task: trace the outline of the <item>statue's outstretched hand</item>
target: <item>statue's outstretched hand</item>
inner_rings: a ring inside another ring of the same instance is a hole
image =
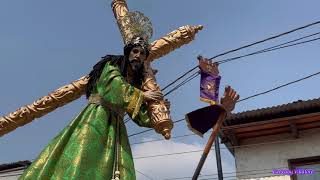
[[[199,63],[199,65],[201,69],[207,73],[211,74],[212,75],[217,75],[215,76],[219,75],[219,64],[217,62],[213,62],[207,58],[205,58],[201,56],[198,57]]]
[[[155,91],[149,90],[144,92],[143,91],[143,96],[145,101],[153,101],[151,100],[156,101],[161,101],[159,100],[163,99],[163,94],[159,91]]]
[[[240,97],[236,92],[236,91],[229,86],[228,85],[225,89],[224,95],[221,99],[221,105],[224,107],[228,114],[231,113],[231,112],[235,107],[236,102],[238,101]]]

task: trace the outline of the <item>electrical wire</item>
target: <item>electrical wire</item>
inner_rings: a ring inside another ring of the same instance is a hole
[[[189,82],[195,78],[199,75],[200,71],[198,71],[194,73],[186,79],[172,89],[165,94],[164,96],[167,96],[168,95],[179,88],[185,84]]]
[[[313,36],[320,34],[320,32],[316,33],[309,35],[296,39],[274,46],[260,50],[255,52],[240,56],[219,61],[217,61],[218,64],[222,64],[228,62],[229,62],[246,57],[258,54],[264,53],[281,49],[299,45],[315,41],[320,40],[320,38],[316,38],[309,40],[304,41],[292,44],[290,44],[290,43],[307,38]],[[171,93],[190,81],[199,75],[195,73],[190,76],[185,80],[177,85],[167,93],[165,94],[167,95]],[[289,44],[290,45],[285,45],[285,44]],[[198,67],[197,65],[196,67]],[[196,76],[193,76],[194,75]]]
[[[152,178],[144,173],[143,173],[140,171],[136,169],[134,170],[148,179],[153,180]]]
[[[218,64],[222,64],[228,62],[236,60],[244,57],[248,57],[249,56],[263,53],[277,50],[290,47],[299,45],[315,41],[319,40],[320,38],[315,38],[313,39],[304,41],[296,43],[283,46],[282,45],[284,44],[288,44],[288,42],[284,43],[280,46],[281,45],[278,45],[268,48],[252,53],[236,57],[223,60],[219,61],[217,61]]]
[[[294,81],[292,81],[288,83],[281,85],[266,91],[250,96],[242,99],[236,102],[246,101],[245,100],[249,99],[265,94],[269,93],[276,90],[287,86],[293,84],[307,79],[320,74],[320,70],[319,72],[317,72],[313,74],[307,76]]]
[[[309,27],[313,26],[320,23],[320,21],[316,21],[316,22],[285,32],[265,39],[260,41],[255,42],[229,51],[219,54],[211,58],[208,59],[211,60],[224,55],[241,50],[242,49],[246,48],[280,37],[297,31]],[[289,85],[309,78],[316,75],[320,74],[320,72],[318,72],[313,74],[295,81],[282,85],[267,91],[239,100],[238,102],[240,102],[257,96],[268,93],[281,88]],[[268,48],[267,49],[256,52],[254,54],[258,54],[284,48],[293,46],[310,42],[317,40],[319,40],[320,38],[316,38],[314,39],[297,43],[289,45],[277,47],[272,49]],[[197,72],[190,76],[182,82],[167,93],[166,92],[165,96],[171,93],[179,88],[199,75],[199,72]],[[161,90],[163,90],[167,89],[170,86],[181,79],[189,73],[196,69],[199,66],[196,66],[185,73],[172,82],[170,83]],[[130,137],[147,132],[152,130],[153,129],[149,129],[144,131],[130,135],[129,137]],[[233,58],[225,60],[219,62],[222,63],[229,62],[236,59],[234,58]],[[182,152],[180,153],[176,153],[174,154],[191,153],[189,152]],[[140,159],[145,158],[147,157],[138,157],[134,159]],[[250,55],[248,54],[249,55],[241,56],[241,58],[246,57]],[[155,155],[154,157],[162,156],[163,155]],[[129,121],[128,117],[125,122],[125,123]],[[166,155],[171,155],[172,153],[170,154],[164,154],[163,156]],[[182,120],[176,121],[179,122],[185,119],[180,119]],[[240,56],[235,58],[240,59]],[[195,152],[199,152],[197,151],[192,151]],[[253,53],[249,54],[253,55]],[[311,36],[310,34],[309,37]],[[10,176],[5,176],[8,177]]]
[[[198,75],[199,71],[197,71],[197,72],[193,74],[185,80],[177,87],[174,88],[165,94],[164,93],[164,97],[168,95],[177,89],[182,86],[186,83],[190,81],[196,77]],[[130,118],[129,117],[125,119],[124,123],[126,123],[130,121]]]
[[[162,138],[161,139],[157,139],[153,140],[144,141],[132,143],[129,145],[135,145],[147,143],[161,141],[168,141]],[[184,137],[193,136],[197,134],[192,133],[194,134],[188,134],[184,135],[176,136],[171,137],[170,139],[183,138]]]
[[[320,72],[317,72],[313,74],[307,76],[294,81],[292,81],[288,83],[281,85],[271,89],[254,95],[238,100],[237,102],[241,102],[258,96],[269,93],[276,90],[287,86],[293,84],[307,79],[320,74]],[[140,134],[147,132],[152,131],[152,129],[147,129],[149,130],[142,131],[128,136],[130,137]],[[180,122],[184,120],[184,118],[174,122],[175,123],[176,123]]]
[[[292,30],[282,33],[279,34],[262,40],[246,45],[239,48],[234,49],[217,55],[209,59],[210,60],[214,59],[221,56],[234,52],[239,51],[239,50],[247,48],[252,46],[255,45],[271,40],[278,38],[282,36],[287,35],[294,32],[310,27],[315,25],[320,24],[320,21],[316,21],[316,22],[311,23],[301,27],[296,28]]]
[[[148,132],[154,130],[152,129],[149,129],[136,133],[129,135],[128,137],[136,136],[137,135]],[[184,118],[173,122],[173,124],[178,123],[184,120]]]
[[[250,47],[254,45],[262,43],[282,36],[285,35],[289,34],[302,29],[315,25],[320,23],[320,21],[319,21],[300,27],[275,36],[270,37],[260,41],[252,43],[248,45],[243,46],[239,48],[228,51],[217,55],[209,59],[210,60],[214,59],[223,55],[229,54],[229,53],[233,52],[246,48]],[[165,88],[161,89],[163,90],[167,89],[167,88],[175,83],[194,70],[199,66],[195,66],[176,79],[172,82],[168,84]],[[294,42],[310,37],[320,34],[318,33],[320,32],[316,33],[299,38],[276,46],[273,46],[273,48],[290,43]],[[263,53],[261,52],[256,52],[251,54],[242,56],[242,57],[236,57],[238,59],[252,55]],[[269,48],[268,48],[265,49],[260,51],[266,51],[267,53]],[[235,60],[234,58],[231,59]],[[296,45],[298,45],[297,43]],[[290,47],[289,45],[288,47]],[[271,46],[270,48],[272,48]],[[226,60],[222,60],[224,61]],[[225,62],[221,62],[223,63]]]
[[[134,158],[135,159],[145,159],[157,157],[169,156],[176,155],[185,154],[201,152],[203,151],[203,149],[201,150],[197,150],[187,151],[172,153],[161,154],[145,156],[142,156]],[[299,140],[294,139],[292,140],[288,140],[278,141],[263,143],[259,143],[244,145],[234,146],[230,146],[230,148],[250,148],[254,146],[258,146],[272,144],[284,143],[295,142]],[[211,151],[216,149],[213,148],[209,149],[211,150]],[[222,147],[219,149],[228,149]]]
[[[186,72],[182,75],[180,76],[172,82],[170,83],[162,89],[160,90],[163,91],[172,85],[176,82],[178,81],[191,72],[196,69],[197,69],[198,66],[195,67]]]
[[[299,45],[306,43],[308,43],[314,41],[319,40],[320,38],[316,38],[309,40],[293,44],[291,44],[289,43],[291,43],[304,39],[320,34],[320,32],[319,32],[304,36],[300,38],[295,39],[284,43],[260,50],[255,52],[240,56],[219,61],[216,62],[219,64],[221,64],[239,59],[250,56],[263,53],[281,49],[294,46]],[[179,88],[192,80],[198,76],[200,71],[198,71],[193,74],[177,85],[172,89],[165,94],[164,96],[166,96],[173,92]],[[162,89],[160,90],[163,91],[174,84],[181,79],[194,70],[198,68],[198,65],[185,72],[183,75],[180,76],[172,82],[170,83]],[[129,117],[125,119],[125,123],[126,123],[130,121],[130,119]],[[254,43],[253,42],[250,46],[246,45],[249,47],[252,45],[256,44]],[[220,56],[216,56],[212,58],[209,59],[212,59]],[[308,27],[310,26],[306,26],[304,27]],[[289,44],[291,45],[285,45],[288,44]]]

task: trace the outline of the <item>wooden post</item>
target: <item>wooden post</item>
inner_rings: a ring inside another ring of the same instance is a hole
[[[216,160],[217,164],[218,178],[218,180],[223,180],[223,176],[222,167],[221,158],[220,149],[219,138],[220,137],[216,136],[215,145]]]
[[[226,117],[227,113],[228,112],[224,111],[219,115],[219,118],[217,122],[213,128],[213,130],[205,147],[204,151],[200,160],[197,167],[192,179],[193,180],[197,180],[202,168],[209,153],[217,135],[219,132],[221,126]]]

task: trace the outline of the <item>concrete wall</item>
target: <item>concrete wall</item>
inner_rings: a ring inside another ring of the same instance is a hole
[[[293,159],[314,156],[320,156],[320,129],[311,129],[313,130],[299,131],[299,139],[295,139],[289,134],[285,134],[261,137],[248,140],[241,142],[241,147],[235,149],[235,154],[237,174],[238,179],[243,179],[274,180],[290,180],[290,176],[286,175],[273,177],[276,175],[271,173],[273,169],[288,169],[288,159]],[[270,177],[268,178],[261,178],[263,177]],[[260,145],[253,145],[258,144]]]

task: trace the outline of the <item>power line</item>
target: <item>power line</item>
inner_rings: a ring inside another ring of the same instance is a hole
[[[243,46],[239,48],[228,51],[217,55],[209,59],[211,60],[218,57],[237,51],[246,48],[250,47],[254,45],[258,44],[283,36],[308,27],[315,25],[320,23],[320,21],[319,21],[312,23],[286,32],[266,39]],[[313,74],[295,81],[282,85],[267,91],[242,99],[237,102],[240,102],[257,96],[268,93],[275,90],[306,79],[310,78],[316,75],[320,74],[320,72],[318,72]],[[317,40],[319,40],[320,38],[317,38],[310,40],[285,46],[279,47],[272,49],[261,50],[259,53],[271,51],[284,48],[293,46],[310,42]],[[180,87],[193,79],[197,76],[198,76],[198,72],[196,72],[173,89],[169,91],[169,92],[165,94],[167,95]],[[182,75],[162,89],[163,90],[167,89],[170,86],[198,67],[199,66],[196,66]],[[147,132],[152,130],[153,129],[149,129],[129,136],[130,137]],[[223,63],[231,61],[229,58],[228,61],[224,60],[225,61],[220,61],[220,63]],[[145,158],[147,157],[138,157],[134,159],[140,159]],[[181,152],[177,154],[187,153],[191,153],[189,152]],[[162,155],[154,155],[156,156],[151,156],[153,157],[157,157]],[[176,121],[179,122],[185,119],[183,119]],[[170,154],[163,154],[166,155],[172,155],[172,153]],[[258,55],[258,52],[254,53]],[[128,117],[126,121],[127,123],[128,121]],[[199,151],[195,151],[193,152],[197,152]],[[311,36],[310,34],[309,37]]]
[[[320,72],[318,72],[310,75],[297,80],[284,84],[271,89],[254,95],[238,100],[237,102],[241,102],[258,96],[269,93],[276,90],[287,86],[293,84],[307,79],[320,74]],[[127,136],[130,137],[140,134],[147,132],[152,131],[152,129],[148,129],[148,130],[143,131]],[[184,118],[174,122],[175,123],[176,123],[180,122],[184,120]]]
[[[320,72],[319,72],[312,74],[308,76],[302,78],[294,81],[292,81],[283,85],[281,85],[267,91],[262,92],[248,97],[242,99],[237,102],[239,102],[244,101],[248,99],[252,99],[251,98],[265,94],[266,94],[273,91],[284,87],[298,82],[304,80],[305,80],[312,77],[320,74]]]
[[[209,59],[211,60],[218,57],[234,52],[238,51],[242,49],[250,47],[264,42],[289,34],[305,28],[313,26],[320,23],[320,21],[316,21],[316,22],[300,27],[294,29],[277,35],[267,38],[263,40],[246,45],[239,48],[233,49],[229,51],[219,54]],[[260,95],[268,93],[275,90],[286,86],[292,84],[309,78],[316,75],[320,74],[320,71],[316,73],[311,75],[300,79],[272,89],[268,91],[263,92],[240,100],[238,102],[246,100]],[[170,94],[172,92],[188,82],[195,78],[198,74],[194,74],[188,78],[181,83],[181,84],[177,86],[173,89],[169,91],[166,95]],[[163,90],[167,89],[168,87],[172,85],[176,82],[181,79],[186,75],[198,67],[199,66],[196,66],[182,75],[162,89]],[[129,137],[144,133],[149,131],[153,129],[151,129],[142,132],[130,135]],[[288,47],[292,46],[294,45],[289,45],[285,47]],[[128,117],[125,123],[129,121]],[[313,40],[305,41],[306,42],[310,42]],[[299,44],[303,44],[301,43],[296,43],[296,45]],[[222,63],[229,62],[227,61],[223,62],[220,63]],[[185,119],[183,119],[178,121],[177,122],[181,121]],[[312,41],[319,39],[319,38],[315,39]],[[266,51],[270,51],[272,50],[268,50]],[[8,176],[5,177],[9,177],[9,174]],[[285,48],[284,47],[280,47],[283,48]]]
[[[130,118],[126,118],[124,122],[125,124],[130,121]]]
[[[235,52],[242,49],[250,47],[254,45],[255,45],[271,40],[297,31],[303,29],[313,26],[320,23],[320,21],[318,21],[313,23],[300,27],[294,29],[277,35],[267,38],[263,40],[258,41],[244,46],[219,54],[209,59],[210,60],[214,59],[221,56],[228,54],[232,52]],[[163,90],[168,88],[170,86],[177,82],[177,81],[181,79],[188,74],[198,67],[199,66],[196,66],[190,69],[190,70],[186,72],[175,80],[167,85]],[[319,33],[314,33],[316,34],[312,34],[305,37],[299,38],[297,40],[293,40],[292,42],[296,41],[309,37],[313,36]],[[289,43],[288,41],[287,43]]]
[[[140,171],[139,171],[136,169],[134,170],[138,172],[138,173],[151,180],[153,180],[151,177],[145,174]]]
[[[135,136],[140,134],[148,132],[154,130],[152,129],[148,129],[137,133],[132,134],[127,137],[130,137]],[[184,118],[173,122],[174,124],[180,122],[184,120]]]
[[[298,31],[302,29],[303,29],[316,25],[320,23],[320,21],[316,21],[316,22],[311,23],[301,27],[296,28],[292,30],[282,33],[279,34],[262,40],[246,45],[239,48],[234,49],[217,55],[209,59],[211,60],[224,55],[241,50],[242,49],[250,47],[254,45],[256,45],[270,40],[275,39],[288,34]]]
[[[134,158],[132,159],[145,159],[157,157],[170,156],[174,155],[187,154],[192,153],[201,152],[204,150],[202,149],[200,150],[196,150],[180,152],[172,153],[162,154],[146,156],[142,156]],[[231,146],[229,147],[231,148],[247,148],[255,146],[260,146],[270,144],[287,143],[299,141],[297,139],[293,139],[294,140],[273,141],[275,142],[259,143],[245,145]],[[219,149],[228,149],[222,147]],[[212,150],[214,150],[214,148],[209,149]]]
[[[186,72],[182,75],[180,76],[172,82],[170,83],[162,89],[160,90],[162,91],[166,89],[170,86],[174,84],[176,82],[181,79],[188,74],[197,68],[198,66],[195,67]]]
[[[221,64],[232,61],[245,57],[248,57],[249,56],[263,53],[277,50],[290,47],[303,44],[319,40],[320,38],[315,38],[313,39],[304,41],[288,45],[284,46],[281,45],[288,44],[289,44],[288,42],[284,43],[283,43],[280,45],[278,45],[268,48],[258,51],[244,55],[236,57],[223,60],[219,61],[216,61],[220,64]],[[294,40],[292,41],[288,41],[291,42],[296,41]],[[301,39],[300,37],[299,39]]]
[[[148,129],[137,133],[132,134],[127,137],[130,137],[134,136],[148,132],[154,130],[152,129]]]
[[[251,53],[244,55],[219,61],[216,62],[219,64],[221,64],[239,59],[250,56],[258,54],[264,53],[281,49],[299,45],[311,42],[318,40],[320,40],[320,38],[316,38],[309,40],[304,41],[292,44],[290,44],[290,43],[294,42],[314,36],[320,34],[320,32],[316,33],[309,35],[296,39],[277,45],[267,48]],[[200,74],[194,73],[182,82],[177,85],[167,93],[165,94],[167,95],[171,93],[179,88],[193,79]],[[196,67],[192,69],[192,70],[198,67],[197,65]],[[289,45],[285,45],[285,44],[289,44]]]
[[[142,156],[134,158],[135,159],[145,159],[157,157],[170,156],[174,155],[187,154],[192,153],[201,152],[204,150],[202,149],[200,150],[185,151],[181,152],[173,153],[160,154],[156,155]],[[295,139],[293,140],[276,141],[272,142],[264,143],[259,143],[244,145],[234,146],[230,146],[230,148],[246,148],[250,147],[250,148],[254,146],[258,146],[270,144],[285,143],[299,141]],[[219,149],[228,149],[223,147]],[[212,150],[214,150],[214,148],[209,149]]]
[[[194,73],[179,84],[165,94],[164,96],[167,96],[168,95],[182,86],[192,80],[199,75],[200,71],[198,71]]]
[[[171,90],[165,94],[164,93],[164,97],[168,95],[177,89],[193,79],[197,76],[200,71],[197,71],[197,72],[193,74],[185,80],[179,85],[175,87]],[[130,117],[126,118],[124,123],[126,123],[130,121],[130,118],[128,118]],[[170,86],[169,84],[168,86],[167,86],[160,91],[162,91],[166,89],[166,88]],[[171,86],[173,84],[172,82]]]
[[[216,62],[219,64],[221,64],[239,59],[250,56],[263,53],[281,49],[294,46],[303,44],[315,41],[320,39],[320,38],[316,38],[309,40],[297,43],[292,44],[289,43],[291,43],[304,39],[320,34],[320,32],[319,32],[304,36],[300,38],[295,39],[284,43],[260,50],[255,52],[240,56],[219,61]],[[193,74],[177,85],[172,89],[163,96],[166,96],[168,95],[179,88],[185,84],[189,82],[198,76],[200,71],[198,71]],[[170,83],[162,89],[160,90],[163,91],[190,73],[194,70],[198,68],[198,65],[194,67],[180,76],[172,82]],[[125,123],[126,123],[130,121],[130,119],[129,117],[125,119]],[[246,45],[249,47],[253,45],[256,43],[253,43],[249,46],[250,45]],[[293,32],[300,28],[296,28],[298,29],[290,31],[288,32]],[[209,59],[212,59],[217,57],[219,56],[215,56],[215,57]],[[309,26],[308,24],[307,26],[304,26],[305,29],[305,27],[309,27]],[[313,23],[309,25],[311,25],[313,24],[314,26],[314,23]],[[291,44],[290,45],[285,45],[287,44]],[[242,48],[238,48],[239,50]],[[262,40],[263,42],[265,41],[263,40]]]
[[[169,156],[173,155],[186,154],[191,153],[202,152],[203,150],[203,149],[201,150],[187,151],[174,153],[160,154],[156,155],[144,156],[133,158],[134,159],[142,159],[151,158],[158,157]],[[215,149],[210,149],[213,150]]]
[[[129,145],[134,145],[147,143],[161,141],[168,141],[162,138],[161,139],[157,139],[153,140],[144,141],[133,143],[132,143]],[[184,137],[193,136],[196,134],[192,133],[194,134],[188,134],[184,135],[176,136],[171,137],[171,139],[181,138]]]
[[[286,142],[293,142],[298,140],[287,140],[285,141],[278,141],[266,143],[262,143],[254,144],[246,145],[230,146],[230,148],[244,148],[254,146],[269,144],[272,144]],[[163,139],[155,139],[157,140],[152,140],[139,142],[130,144],[131,145],[135,145],[139,144],[148,143],[160,141],[166,141]],[[171,138],[179,138],[191,136],[195,136],[196,134],[192,133],[194,134],[189,134],[173,137]],[[219,149],[228,149],[223,147],[222,147]],[[209,133],[212,131],[207,132]],[[219,143],[222,144],[224,143]],[[212,150],[214,150],[213,148]]]

